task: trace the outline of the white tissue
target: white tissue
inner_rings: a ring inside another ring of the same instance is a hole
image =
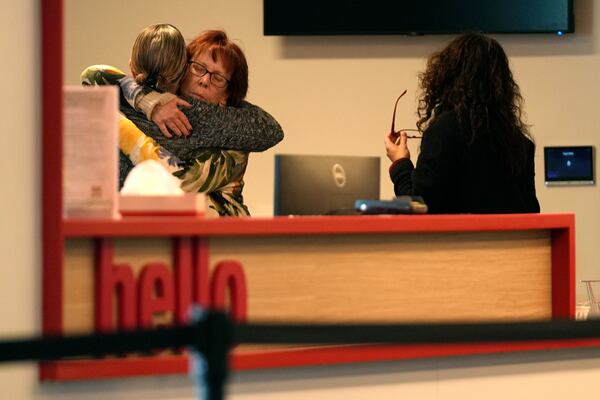
[[[160,195],[183,195],[184,191],[181,188],[181,180],[174,176],[168,171],[156,160],[147,160],[140,163],[133,168],[128,175],[121,190],[121,194],[126,195],[149,195],[153,196]]]

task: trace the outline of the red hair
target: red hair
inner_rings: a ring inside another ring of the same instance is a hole
[[[191,59],[203,53],[208,53],[215,63],[220,59],[224,66],[231,74],[230,82],[227,87],[228,97],[227,104],[233,106],[238,106],[246,96],[248,88],[248,65],[244,54],[240,47],[229,39],[224,31],[220,30],[209,30],[202,33],[187,45],[188,58]]]

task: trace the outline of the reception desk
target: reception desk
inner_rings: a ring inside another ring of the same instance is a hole
[[[186,323],[188,304],[229,309],[235,320],[253,322],[401,322],[516,321],[573,318],[574,308],[574,214],[540,214],[536,215],[446,215],[237,218],[206,219],[187,217],[131,217],[120,220],[64,221],[62,227],[63,247],[50,258],[63,260],[60,265],[44,262],[44,330],[48,333],[74,333],[126,329]],[[450,345],[378,346],[278,347],[238,346],[232,354],[233,369],[268,368],[472,354],[582,346],[590,341],[549,341]],[[133,355],[98,359],[49,362],[41,363],[42,380],[69,380],[180,373],[187,372],[187,356],[164,351],[153,355]]]

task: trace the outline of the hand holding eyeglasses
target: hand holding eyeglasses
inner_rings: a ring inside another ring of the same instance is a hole
[[[421,138],[421,135],[410,135],[406,132],[420,132],[416,129],[401,129],[395,132],[395,117],[397,106],[399,99],[406,94],[407,90],[404,90],[401,95],[397,99],[395,104],[390,133],[385,135],[384,140],[387,155],[390,160],[394,162],[402,158],[406,158],[410,159],[410,153],[407,144],[407,138]]]
[[[410,159],[410,152],[407,146],[407,136],[406,132],[391,132],[386,134],[384,138],[384,142],[386,150],[387,157],[393,162],[394,162],[402,158],[406,158]]]

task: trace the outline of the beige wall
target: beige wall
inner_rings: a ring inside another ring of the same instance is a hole
[[[426,55],[444,43],[449,37],[363,37],[297,38],[262,37],[262,0],[186,1],[145,0],[140,6],[131,1],[67,0],[66,5],[66,82],[76,84],[79,70],[91,63],[112,63],[125,69],[131,42],[139,30],[149,23],[173,22],[190,38],[204,28],[222,27],[239,40],[248,57],[251,69],[249,100],[266,108],[281,122],[287,139],[273,150],[252,156],[247,178],[246,198],[255,215],[271,214],[274,153],[363,154],[382,156],[382,197],[390,197],[393,191],[387,181],[381,135],[388,130],[394,98],[406,87],[409,91],[399,110],[398,126],[414,125],[416,74],[423,67]],[[347,366],[333,368],[241,373],[231,387],[233,399],[325,398],[329,399],[400,398],[438,399],[527,398],[599,397],[600,387],[593,384],[600,371],[600,353],[568,352]],[[0,273],[0,336],[38,333],[40,322],[40,172],[39,71],[39,8],[37,0],[11,1],[3,10],[0,38],[6,57],[0,65],[7,95],[0,100],[2,136],[3,215],[0,226],[0,250],[5,258]],[[600,89],[600,31],[600,6],[591,0],[576,0],[577,34],[561,38],[550,36],[498,36],[512,60],[514,71],[525,97],[528,118],[540,149],[545,145],[598,144],[595,119]],[[2,399],[192,399],[192,388],[185,377],[149,378],[107,382],[38,385],[32,364],[0,365]],[[573,211],[577,213],[577,278],[600,278],[595,241],[598,236],[598,187],[545,188],[542,181],[543,161],[538,151],[537,168],[538,195],[544,212]]]
[[[39,73],[39,7],[35,0],[16,1],[10,0],[9,4],[3,4],[0,20],[0,47],[3,53],[3,60],[0,64],[0,76],[5,77],[3,86],[6,94],[0,101],[0,128],[3,133],[0,137],[0,145],[4,150],[0,162],[0,172],[3,184],[1,203],[3,210],[0,220],[0,253],[2,257],[0,274],[0,337],[38,333],[41,319],[39,304],[40,296],[40,282],[39,278],[41,253],[40,228],[40,145],[40,132]],[[0,365],[0,397],[16,399],[32,399],[36,390],[36,369],[30,364]]]
[[[291,37],[266,37],[262,35],[262,0],[230,0],[215,2],[192,0],[176,0],[166,5],[162,0],[104,1],[101,6],[91,0],[66,0],[66,58],[65,81],[77,85],[80,70],[93,63],[110,63],[125,69],[133,40],[141,29],[151,23],[170,22],[179,27],[187,39],[192,38],[203,29],[224,28],[244,49],[250,65],[250,87],[248,99],[272,113],[283,126],[286,136],[282,143],[265,153],[252,155],[246,178],[245,198],[254,216],[271,215],[273,207],[273,156],[277,153],[372,155],[382,157],[381,198],[394,196],[387,174],[388,163],[383,152],[382,135],[388,131],[395,97],[405,88],[410,91],[400,103],[397,127],[415,127],[417,73],[423,68],[427,55],[444,44],[450,38],[436,36],[414,37],[399,36]],[[512,67],[525,99],[525,110],[537,144],[537,189],[543,212],[577,212],[577,251],[578,279],[600,278],[594,242],[600,221],[600,192],[597,187],[546,188],[543,184],[543,145],[597,145],[600,139],[594,122],[600,89],[600,34],[594,28],[600,20],[600,6],[591,0],[577,0],[576,4],[577,34],[563,37],[551,35],[513,35],[497,36],[511,58]]]

